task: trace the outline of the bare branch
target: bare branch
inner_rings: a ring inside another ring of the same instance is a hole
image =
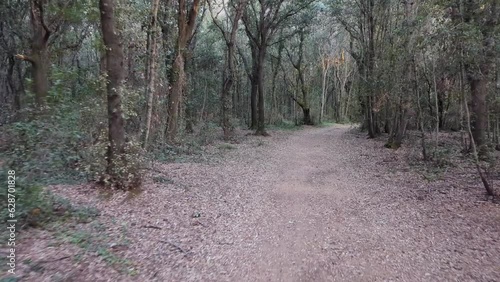
[[[31,63],[34,63],[34,60],[30,57],[26,55],[16,54],[14,57],[21,60],[27,61]]]

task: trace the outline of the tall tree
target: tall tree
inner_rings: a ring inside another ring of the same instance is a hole
[[[107,174],[112,184],[120,186],[120,178],[117,174],[117,165],[125,152],[125,128],[121,100],[123,86],[124,72],[123,61],[124,63],[124,56],[121,42],[116,28],[115,9],[115,5],[114,0],[100,0],[99,5],[101,16],[101,27],[105,50],[106,79],[108,124],[108,138],[109,142],[107,152]]]
[[[305,71],[306,65],[304,62],[304,49],[306,29],[304,27],[300,27],[298,31],[299,37],[299,43],[297,52],[298,56],[297,60],[294,59],[287,47],[286,51],[291,63],[297,72],[298,88],[299,86],[302,97],[300,100],[292,96],[292,98],[301,108],[303,112],[303,123],[306,125],[313,125],[313,121],[311,117],[310,108],[309,95],[305,79]]]
[[[243,11],[247,3],[247,0],[240,0],[235,4],[233,0],[228,3],[235,6],[232,15],[224,1],[221,4],[222,7],[219,12],[215,16],[212,6],[209,1],[210,12],[214,23],[222,34],[226,45],[225,61],[222,82],[221,103],[222,125],[225,140],[227,140],[231,138],[233,127],[230,122],[231,106],[231,91],[235,75],[234,70],[235,68],[234,63],[236,46],[235,45],[239,22],[243,14]],[[216,17],[222,12],[226,13],[227,27],[224,27],[224,24]]]
[[[259,0],[258,3],[252,1],[245,10],[243,17],[246,33],[250,41],[252,52],[253,66],[252,79],[251,79],[253,87],[256,87],[258,94],[258,123],[255,135],[268,135],[265,129],[265,112],[264,91],[265,71],[264,66],[268,48],[270,46],[278,28],[288,19],[309,6],[314,0],[297,1],[291,2],[284,0]]]
[[[327,54],[321,54],[321,58],[322,82],[322,89],[320,106],[320,110],[319,123],[321,124],[324,120],[324,116],[326,100],[326,96],[328,88],[328,73],[332,65],[332,58]]]
[[[187,0],[178,0],[178,19],[177,17],[178,29],[177,40],[175,48],[175,57],[172,67],[169,80],[171,89],[167,112],[167,116],[168,122],[166,130],[166,139],[168,143],[173,143],[177,135],[178,127],[178,120],[181,102],[186,86],[186,74],[185,70],[186,54],[186,48],[193,36],[195,29],[198,12],[201,0],[194,0],[190,8],[188,8]]]
[[[18,58],[30,62],[32,66],[33,90],[35,96],[35,100],[38,105],[42,105],[45,104],[49,88],[49,65],[50,67],[48,48],[49,39],[53,33],[53,31],[46,22],[45,1],[39,0],[30,0],[30,16],[32,32],[31,45],[31,55],[23,55],[19,54],[15,56]]]
[[[377,0],[357,0],[353,2],[345,1],[341,1],[337,4],[340,8],[336,10],[337,15],[336,17],[344,27],[351,37],[350,48],[350,54],[356,62],[360,79],[360,92],[363,94],[359,97],[364,119],[363,127],[367,129],[369,137],[373,138],[380,133],[378,112],[377,105],[378,101],[376,85],[375,68],[377,49],[380,45],[380,39],[377,35],[385,34],[382,28],[377,29],[384,21],[384,17],[391,1]]]
[[[148,66],[147,76],[148,82],[146,89],[147,105],[147,114],[146,119],[145,134],[143,144],[143,148],[147,147],[148,142],[150,133],[152,117],[153,107],[153,103],[155,95],[156,85],[156,74],[158,54],[157,46],[158,32],[158,19],[157,19],[159,4],[159,0],[152,0],[151,20],[148,34],[149,38],[148,62],[147,66]]]
[[[500,5],[497,0],[480,1],[476,0],[468,0],[463,2],[463,21],[471,27],[471,30],[480,30],[477,35],[480,42],[476,45],[477,51],[474,62],[466,62],[465,67],[470,87],[472,99],[472,111],[474,120],[473,125],[472,134],[476,144],[480,148],[486,144],[486,134],[488,119],[488,115],[487,100],[489,76],[494,72],[496,59],[495,42],[495,30],[498,28],[500,15]]]

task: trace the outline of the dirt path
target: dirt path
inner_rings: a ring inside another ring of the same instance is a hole
[[[477,225],[477,213],[483,212],[472,207],[470,211],[474,213],[469,218],[451,202],[446,210],[435,207],[436,203],[420,201],[405,190],[414,188],[410,175],[387,174],[386,167],[381,165],[391,156],[379,149],[381,145],[357,138],[357,147],[346,127],[312,129],[299,132],[277,146],[268,157],[271,164],[267,173],[276,175],[258,209],[265,214],[252,227],[255,231],[255,253],[244,252],[235,256],[233,281],[465,281],[500,281],[500,213],[498,209],[489,223],[493,226],[484,226],[484,220]]]
[[[90,193],[93,204],[102,210],[101,220],[110,226],[115,222],[127,225],[130,231],[125,235],[130,243],[121,254],[134,261],[139,274],[133,277],[110,271],[101,264],[77,267],[68,277],[74,281],[128,280],[133,281],[500,281],[500,210],[498,206],[480,200],[481,191],[470,192],[476,199],[458,197],[455,192],[422,197],[422,191],[427,191],[425,184],[417,175],[406,169],[394,169],[399,156],[391,150],[383,149],[380,143],[362,138],[350,132],[348,127],[337,126],[328,128],[311,128],[266,139],[253,138],[227,153],[223,161],[210,164],[165,164],[157,167],[169,181],[162,183],[149,182],[143,194],[123,204],[124,195],[104,201],[84,187],[71,199],[88,203]],[[56,191],[64,194],[64,187],[55,187]],[[62,264],[47,272],[58,272]]]

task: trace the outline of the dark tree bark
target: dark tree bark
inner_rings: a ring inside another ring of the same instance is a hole
[[[257,106],[258,96],[258,73],[257,69],[258,67],[257,63],[258,59],[257,60],[258,53],[257,46],[251,42],[250,44],[251,48],[252,60],[252,68],[250,80],[251,84],[250,102],[251,110],[251,122],[250,129],[256,130],[258,126],[258,110]]]
[[[122,90],[124,75],[124,70],[123,66],[124,60],[124,56],[122,46],[115,25],[114,0],[100,0],[99,5],[101,16],[101,25],[104,44],[106,49],[105,54],[107,81],[107,89],[108,131],[108,137],[109,143],[107,153],[107,158],[108,164],[107,169],[107,173],[111,178],[111,183],[119,185],[119,178],[116,174],[116,164],[122,157],[125,152],[125,129],[121,101]]]
[[[272,1],[268,0],[263,0],[259,2],[259,9],[255,8],[255,3],[251,2],[248,9],[246,9],[243,17],[246,33],[249,39],[256,49],[252,55],[254,66],[254,70],[252,74],[252,83],[256,84],[258,95],[258,122],[255,134],[265,136],[269,135],[265,129],[265,115],[264,70],[264,66],[267,53],[267,49],[270,45],[277,29],[289,18],[295,15],[310,5],[314,1],[310,0],[302,1],[298,3],[285,3],[285,0]]]
[[[30,0],[30,15],[32,31],[33,35],[31,41],[31,55],[16,55],[17,58],[30,62],[32,66],[33,90],[35,97],[35,102],[39,105],[45,105],[49,87],[49,81],[48,77],[49,65],[50,64],[49,60],[48,45],[49,39],[52,33],[45,21],[44,16],[44,1],[40,0]]]
[[[265,112],[264,89],[264,68],[265,60],[267,49],[267,45],[263,45],[259,50],[258,59],[257,71],[258,105],[258,123],[257,130],[255,134],[258,135],[267,136],[268,134],[265,129]]]

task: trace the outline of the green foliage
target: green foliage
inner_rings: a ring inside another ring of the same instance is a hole
[[[51,104],[56,104],[61,102],[68,98],[64,96],[73,91],[70,87],[72,81],[76,81],[77,77],[78,77],[78,73],[76,69],[66,69],[58,68],[54,66],[52,69],[50,78],[52,82],[52,85],[48,92],[47,102]]]
[[[319,127],[330,127],[335,125],[335,123],[334,122],[324,121],[326,122],[322,122],[322,123],[315,126]],[[348,121],[344,121],[346,122],[341,122],[341,124],[348,123]]]
[[[107,163],[103,163],[104,167],[100,167],[97,171],[93,172],[97,177],[95,180],[105,185],[105,186],[127,190],[139,189],[141,182],[142,171],[146,162],[144,158],[145,154],[139,142],[127,142],[125,148],[125,152],[116,158],[114,164],[110,170]],[[105,156],[101,156],[98,160],[106,160]]]
[[[79,222],[89,222],[101,214],[99,211],[93,207],[81,206],[76,206],[72,204],[66,199],[52,194],[44,190],[42,186],[27,182],[24,178],[21,178],[16,172],[16,177],[15,192],[10,194],[15,195],[15,218],[20,227],[31,226],[35,227],[44,225],[50,221],[54,221],[54,217],[64,220],[65,219],[72,218]],[[9,219],[9,211],[7,205],[7,189],[0,189],[0,221],[4,222]],[[7,174],[5,170],[0,170],[0,179],[7,179]]]
[[[237,147],[231,144],[227,143],[221,143],[223,144],[219,144],[218,147],[221,150],[232,150],[237,149]]]
[[[275,124],[269,127],[269,129],[274,130],[298,130],[302,129],[302,126],[299,126],[297,125],[292,121],[282,119],[280,123]]]
[[[125,246],[129,244],[129,242],[125,237],[126,229],[122,227],[121,232],[122,232],[118,238],[111,237],[106,232],[106,228],[100,221],[95,221],[88,225],[81,225],[79,229],[67,227],[62,229],[58,229],[56,235],[62,242],[73,244],[82,249],[84,253],[76,256],[75,259],[80,259],[86,253],[94,253],[100,257],[109,265],[122,272],[132,276],[138,273],[132,263],[132,262],[113,253],[112,248],[115,246]]]
[[[24,178],[29,182],[44,184],[59,182],[62,180],[68,180],[68,176],[73,177],[78,175],[74,170],[79,164],[81,160],[80,151],[84,138],[77,129],[75,116],[62,115],[64,111],[60,111],[53,116],[32,120],[21,121],[8,125],[4,126],[4,137],[7,141],[4,147],[0,148],[1,155],[7,162],[8,167],[16,171],[16,173]]]
[[[47,196],[43,191],[42,187],[38,185],[29,184],[16,172],[15,192],[10,194],[15,195],[15,219],[17,219],[19,226],[23,226],[26,223],[35,223],[35,221],[44,221],[51,212],[51,207],[50,202]],[[10,218],[7,204],[8,202],[8,190],[5,188],[0,190],[0,221],[4,222]],[[6,183],[7,177],[7,170],[0,170],[0,179]]]
[[[9,277],[5,277],[0,279],[0,282],[15,282],[19,281],[19,278],[11,276]]]

